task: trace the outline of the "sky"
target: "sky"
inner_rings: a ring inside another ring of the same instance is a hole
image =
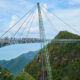
[[[0,36],[6,31],[10,28],[20,19],[30,10],[36,5],[37,5],[38,2],[46,8],[56,15],[71,26],[72,27],[78,31],[79,33],[80,31],[80,21],[79,23],[80,19],[80,0],[0,0]],[[41,6],[41,9],[43,9],[43,10],[47,15],[57,30],[56,32],[53,26],[52,28],[51,26],[47,20],[43,12],[41,10],[42,16],[43,21],[44,25],[45,33],[47,39],[53,39],[59,32],[60,31],[66,30],[75,34],[76,34],[80,35],[80,34],[76,32],[72,29],[57,18],[52,14],[45,9],[43,8]],[[39,49],[40,49],[40,43],[33,44],[29,44],[30,43],[26,44],[23,44],[8,46],[1,48],[0,49],[0,60],[9,60],[13,58],[15,58],[24,53],[27,53],[29,51],[35,51]],[[31,18],[32,17],[31,19],[29,17],[22,27],[15,37],[16,38],[18,38],[20,35],[23,29],[25,28],[27,22],[28,23],[29,23],[26,28],[23,35],[21,36],[23,37],[34,38],[38,38],[40,37],[39,30],[38,9],[36,8],[33,12],[32,10],[31,16],[32,14]],[[19,23],[10,30],[7,34],[2,37],[2,38],[7,37],[11,38],[21,25],[26,18],[28,17],[29,13],[19,22]],[[31,25],[30,31],[28,37],[27,35],[30,25],[30,24],[32,21],[32,19],[34,19],[33,22],[32,27]],[[28,22],[29,18],[30,20],[29,22]]]

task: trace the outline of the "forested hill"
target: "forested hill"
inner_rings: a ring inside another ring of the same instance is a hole
[[[53,78],[52,80],[80,80],[80,43],[50,43],[47,45],[50,57],[51,66],[52,70],[52,74]],[[35,77],[35,80],[38,80],[36,79],[41,80],[42,78],[42,66],[41,59],[41,55],[40,53],[42,52],[39,52],[32,61],[31,61],[24,67],[25,71],[29,73],[34,79]],[[72,39],[70,38],[76,39],[80,39],[80,36],[79,36],[75,34],[73,34],[69,32],[65,31],[62,31],[54,38],[59,39]],[[45,80],[48,80],[47,76],[47,72],[45,64],[44,63],[44,70]],[[43,62],[45,63],[45,61]]]
[[[4,68],[8,68],[10,70],[8,71],[12,71],[11,72],[14,76],[22,71],[24,66],[34,58],[35,56],[39,51],[39,50],[35,51],[30,51],[21,55],[18,57],[17,58],[6,61],[7,60],[0,60],[0,65]]]
[[[54,38],[57,39],[80,39],[80,36],[79,36],[76,34],[71,33],[67,31],[60,31],[59,34]]]

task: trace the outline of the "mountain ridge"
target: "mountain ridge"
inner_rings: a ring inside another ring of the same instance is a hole
[[[15,75],[21,72],[22,71],[24,66],[33,59],[38,52],[39,50],[35,51],[30,51],[27,53],[25,53],[21,55],[16,58],[9,60],[5,61],[7,60],[0,60],[0,65],[4,68],[8,68],[9,71],[10,69],[11,74],[12,72],[14,76]],[[24,56],[25,54],[26,56],[27,57]],[[34,53],[35,53],[35,54],[34,55]],[[30,55],[31,55],[31,56],[30,57]]]

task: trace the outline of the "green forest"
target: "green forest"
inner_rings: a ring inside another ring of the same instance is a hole
[[[35,56],[39,51],[39,50],[35,51],[30,51],[21,55],[16,58],[9,60],[0,60],[0,64],[3,68],[7,68],[13,75],[14,76],[22,71],[24,66],[34,58]]]
[[[51,43],[53,42],[50,43],[47,45],[50,57],[51,67],[53,80],[80,80],[80,43]],[[42,78],[42,65],[40,59],[41,61],[41,51],[40,51],[31,62],[28,63],[24,68],[25,68],[25,72],[27,72],[36,80],[41,80]],[[80,36],[79,36],[75,34],[73,34],[69,32],[65,31],[61,31],[54,39],[80,39]],[[47,72],[45,62],[45,58],[44,61],[44,72],[45,80],[48,80]],[[43,51],[43,56],[44,58],[44,54],[45,54]],[[39,59],[37,59],[37,57],[38,55]]]
[[[0,80],[36,80],[31,76],[28,74],[30,73],[22,72],[16,75],[16,78],[15,76],[14,78],[12,73],[10,73],[10,71],[6,68],[3,69],[0,65]]]

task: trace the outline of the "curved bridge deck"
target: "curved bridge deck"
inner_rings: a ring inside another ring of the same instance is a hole
[[[40,43],[41,41],[40,39],[34,38],[29,39],[31,38],[27,39],[0,39],[0,48],[3,47],[10,45],[16,44],[20,44],[33,43]],[[49,42],[58,43],[80,43],[80,39],[52,39],[54,40],[47,39],[46,42],[51,43]],[[42,42],[43,42],[44,41],[42,41]]]

